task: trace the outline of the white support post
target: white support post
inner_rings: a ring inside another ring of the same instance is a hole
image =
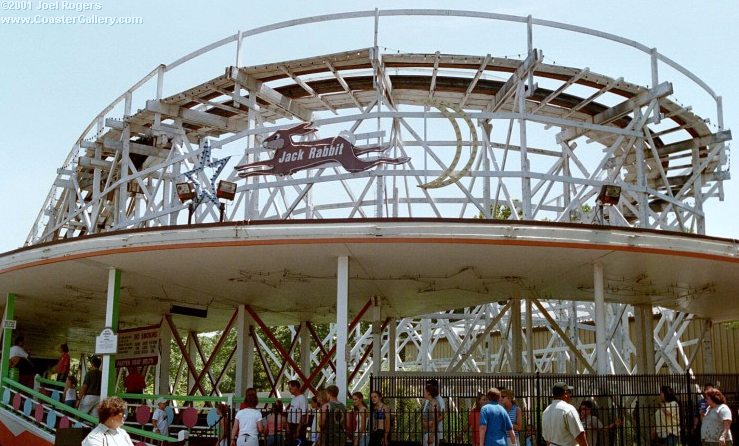
[[[578,321],[577,316],[577,301],[570,301],[569,322],[569,335],[571,336],[571,340],[575,345],[579,345],[578,340],[577,325]],[[578,367],[577,357],[575,355],[567,364],[567,373],[573,374],[577,373]]]
[[[160,339],[159,360],[157,365],[156,374],[155,392],[160,395],[169,395],[170,391],[169,382],[170,378],[169,374],[171,341],[172,341],[172,332],[163,316],[160,326]]]
[[[421,323],[421,347],[418,354],[419,356],[419,361],[421,365],[421,371],[429,371],[429,359],[431,336],[431,324],[429,318],[424,318]]]
[[[656,48],[652,48],[650,52],[651,56],[651,67],[652,85],[652,89],[659,85],[658,64],[658,52]],[[661,115],[659,107],[657,107],[654,112],[654,124],[656,125],[660,124],[661,120]]]
[[[311,338],[307,320],[300,323],[300,349],[301,371],[305,376],[309,376],[311,371]]]
[[[696,225],[697,233],[701,235],[705,235],[705,218],[703,214],[703,175],[699,174],[695,179],[692,186],[693,190],[694,204],[696,211]],[[691,155],[692,167],[695,171],[700,168],[701,162],[699,147],[697,145],[692,148]]]
[[[382,332],[381,309],[380,301],[379,297],[374,297],[373,300],[374,305],[373,308],[372,337],[372,374],[377,375],[380,373],[382,364],[382,356],[381,352],[382,342]]]
[[[105,328],[111,328],[115,334],[118,330],[120,298],[120,291],[121,271],[115,268],[108,269],[108,277],[106,301]],[[102,378],[100,390],[100,396],[101,400],[105,398],[114,391],[115,379],[115,368],[111,363],[114,356],[106,354],[102,356]]]
[[[527,55],[531,55],[534,49],[533,46],[533,18],[530,14],[527,17]],[[534,91],[534,87],[533,76],[534,71],[531,69],[527,77],[528,79],[528,95],[532,95]]]
[[[482,132],[486,133],[486,137],[483,138],[483,168],[486,173],[491,171],[491,165],[489,157],[489,142],[492,138],[492,125],[480,124]],[[485,218],[489,219],[493,217],[494,210],[492,209],[491,194],[491,177],[485,176],[483,179],[483,205],[485,210],[484,215]]]
[[[511,338],[512,342],[511,363],[511,371],[514,373],[519,373],[523,372],[522,361],[523,348],[521,313],[521,302],[518,296],[514,296],[511,308]]]
[[[238,31],[237,41],[236,56],[235,61],[235,65],[237,68],[241,66],[241,52],[243,35],[241,30]]]
[[[235,385],[235,393],[238,395],[243,395],[246,389],[252,386],[253,382],[253,375],[254,357],[253,359],[254,343],[250,334],[254,324],[251,318],[247,313],[244,305],[239,305],[236,323],[237,335],[236,362]]]
[[[524,82],[520,80],[517,93],[518,99],[518,111],[520,114],[519,122],[520,138],[520,156],[522,192],[523,220],[532,220],[531,199],[531,179],[529,171],[529,163],[527,147],[527,122],[525,118],[526,113],[525,102]],[[514,208],[512,211],[517,212]]]
[[[604,375],[609,373],[609,363],[607,355],[606,317],[606,311],[604,297],[604,271],[602,263],[596,263],[593,265],[594,273],[594,292],[595,314],[596,342],[596,370],[599,375]]]
[[[527,373],[536,373],[536,368],[533,345],[533,312],[532,303],[531,299],[526,299],[526,330],[527,352]]]
[[[644,138],[639,138],[634,147],[636,158],[636,169],[638,192],[637,191],[638,201],[638,206],[639,226],[642,228],[649,228],[649,212],[648,203],[646,173],[644,168],[645,164],[644,147]],[[640,118],[639,112],[635,114],[635,119]]]
[[[654,334],[652,308],[650,305],[634,305],[635,325],[635,339],[636,353],[637,373],[642,374],[651,374],[655,373],[655,361]]]
[[[348,256],[339,256],[337,263],[337,287],[336,316],[337,338],[336,361],[336,384],[339,389],[339,397],[343,399],[347,394],[347,372],[348,352],[347,348],[348,342],[348,297],[349,275],[349,260]]]
[[[389,321],[388,328],[388,340],[389,344],[388,353],[388,372],[395,372],[397,368],[396,357],[397,359],[397,321],[393,319]]]

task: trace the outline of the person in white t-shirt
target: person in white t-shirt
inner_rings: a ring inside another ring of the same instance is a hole
[[[255,389],[251,388],[246,390],[245,399],[245,408],[238,411],[233,424],[231,446],[259,446],[259,434],[265,432],[264,423],[261,422],[262,418],[261,412],[256,409],[258,402],[257,394]]]
[[[152,423],[154,426],[154,432],[165,436],[169,436],[169,423],[168,416],[165,409],[168,403],[166,399],[162,398],[158,398],[155,402],[156,408],[152,416]]]
[[[552,391],[553,402],[544,410],[542,417],[542,436],[549,446],[588,446],[588,442],[585,431],[577,411],[569,402],[571,401],[571,390],[573,389],[563,382],[559,382],[554,384]]]
[[[717,445],[722,446],[734,444],[731,431],[732,417],[731,411],[727,405],[727,401],[724,395],[718,389],[714,388],[705,392],[707,406],[707,410],[701,426],[701,439],[704,445]]]
[[[288,382],[288,389],[293,397],[287,409],[287,424],[288,429],[286,439],[286,446],[294,446],[299,443],[306,443],[307,420],[308,408],[307,400],[301,389],[301,383],[295,379]]]
[[[14,345],[10,348],[9,355],[10,378],[15,380],[28,387],[33,388],[33,370],[32,365],[29,359],[29,354],[25,348],[24,336],[20,335],[15,338]]]

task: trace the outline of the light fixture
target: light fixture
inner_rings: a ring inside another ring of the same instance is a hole
[[[181,202],[185,202],[194,198],[196,194],[195,192],[195,188],[193,184],[189,182],[185,182],[181,183],[177,183],[176,188],[177,194]]]
[[[602,205],[614,205],[618,204],[621,194],[621,187],[616,185],[612,185],[604,184],[601,188],[597,198],[597,202]]]
[[[216,197],[225,199],[230,200],[234,200],[236,192],[237,187],[236,183],[223,180],[218,182],[218,186],[216,192]]]

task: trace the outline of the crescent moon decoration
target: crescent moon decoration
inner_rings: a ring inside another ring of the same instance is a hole
[[[460,108],[454,105],[435,100],[429,100],[424,103],[439,110],[451,123],[454,129],[457,141],[455,155],[449,166],[434,180],[417,186],[425,189],[440,188],[455,183],[468,174],[476,158],[479,145],[477,134],[474,124],[467,114]],[[460,128],[455,119],[457,116],[453,115],[449,110],[456,112],[467,124],[470,130],[472,141],[470,153],[470,157],[465,166],[459,171],[454,171],[462,155],[462,137]]]

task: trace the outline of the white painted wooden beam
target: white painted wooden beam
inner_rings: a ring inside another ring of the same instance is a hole
[[[229,67],[226,72],[232,79],[246,88],[249,92],[254,94],[261,99],[283,110],[289,114],[306,122],[313,121],[312,112],[296,102],[292,99],[285,96],[249,75],[244,70],[234,67]]]
[[[515,88],[518,82],[522,80],[528,73],[536,68],[541,62],[543,57],[541,50],[534,50],[519,66],[496,94],[494,99],[488,107],[487,106],[486,112],[494,112],[500,109],[507,100],[515,92]]]
[[[691,150],[694,148],[730,141],[732,137],[730,129],[705,136],[677,142],[669,144],[657,149],[657,151],[661,157],[682,151]]]
[[[151,112],[158,113],[174,118],[178,118],[188,123],[209,127],[224,132],[237,132],[246,127],[245,125],[241,128],[234,126],[228,118],[201,111],[197,111],[156,100],[148,100],[146,103],[146,109]]]

